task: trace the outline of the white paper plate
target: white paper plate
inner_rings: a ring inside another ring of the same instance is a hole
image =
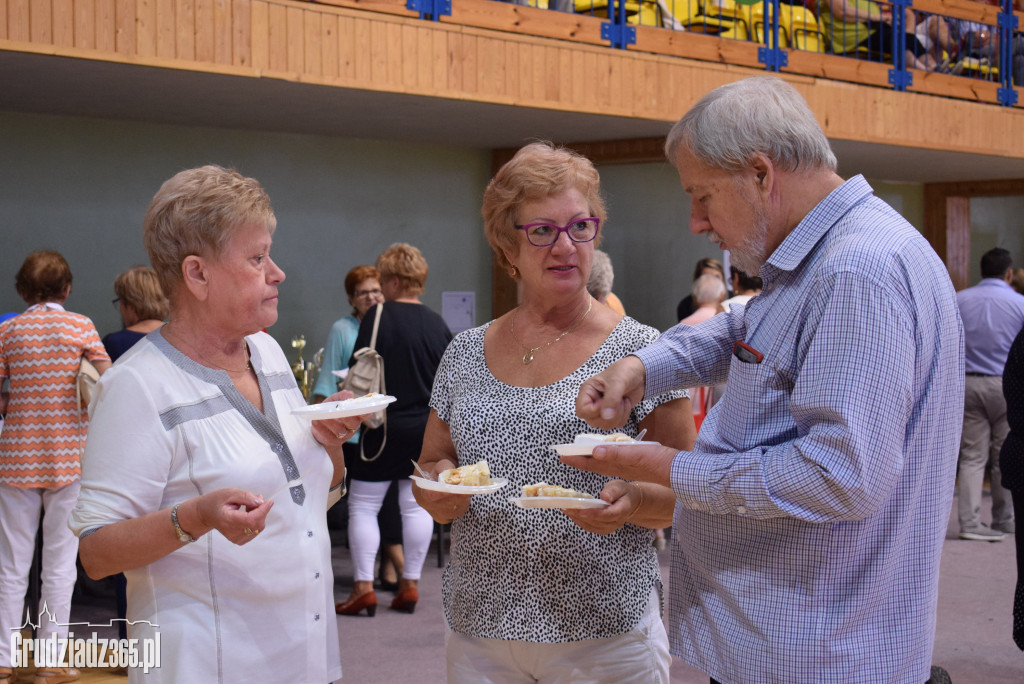
[[[628,447],[633,446],[658,445],[661,443],[651,441],[631,442],[605,442],[589,444],[559,444],[550,446],[560,455],[566,456],[579,455],[591,455],[595,447],[600,446]]]
[[[522,508],[535,509],[573,509],[596,508],[608,506],[607,502],[597,498],[552,497],[539,497],[509,497],[509,501]]]
[[[447,493],[468,495],[492,493],[500,489],[508,484],[508,480],[504,478],[492,478],[492,484],[481,486],[469,486],[448,484],[426,479],[419,476],[414,475],[409,477],[420,487],[429,490]]]
[[[374,412],[397,400],[395,396],[385,395],[369,397],[360,397],[332,402],[326,402],[292,409],[291,414],[310,420],[322,420],[364,415]]]

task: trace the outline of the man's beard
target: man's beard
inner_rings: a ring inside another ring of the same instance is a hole
[[[768,257],[766,244],[769,226],[767,214],[761,206],[753,205],[754,213],[754,230],[739,245],[731,245],[729,251],[731,264],[748,275],[757,275],[760,268],[766,261]],[[712,231],[711,238],[714,243],[721,243],[719,236]]]

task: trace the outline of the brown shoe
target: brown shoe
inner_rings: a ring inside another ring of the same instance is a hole
[[[33,684],[62,684],[75,681],[80,678],[80,671],[75,668],[38,668],[33,679]]]
[[[418,601],[418,589],[415,587],[409,587],[400,591],[395,597],[392,602],[391,607],[394,610],[405,612],[412,614]]]
[[[340,615],[358,615],[361,611],[365,609],[369,617],[374,617],[376,612],[378,602],[375,591],[369,591],[357,597],[353,597],[344,602],[340,602],[336,604],[336,613]]]

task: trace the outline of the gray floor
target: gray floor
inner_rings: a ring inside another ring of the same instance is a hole
[[[999,543],[961,541],[955,537],[958,529],[954,513],[951,518],[942,560],[937,633],[933,663],[946,667],[955,684],[1021,684],[1024,680],[1024,654],[1017,649],[1010,638],[1012,598],[1016,574],[1012,536]],[[420,603],[413,615],[387,610],[392,594],[377,592],[381,605],[375,617],[338,617],[345,682],[349,684],[440,683],[445,681],[443,649],[444,629],[439,593],[441,571],[433,554],[424,570]],[[344,548],[335,548],[336,595],[340,598],[347,596],[351,584],[351,566]],[[677,660],[673,663],[671,683],[676,684],[707,684],[708,676]],[[667,553],[662,553],[663,573],[668,577]]]
[[[955,684],[1024,684],[1024,656],[1011,641],[1011,607],[1016,574],[1013,538],[997,543],[963,541],[956,538],[958,530],[955,514],[951,514],[942,560],[936,641],[933,662],[946,668]],[[378,591],[380,606],[375,617],[338,617],[345,684],[439,684],[444,682],[444,626],[440,601],[440,571],[433,548],[421,581],[421,600],[413,615],[388,610],[391,594]],[[112,598],[85,593],[73,606],[72,620],[104,621],[113,616]],[[343,600],[351,588],[351,566],[348,552],[339,544],[334,552],[335,594]],[[707,684],[708,676],[678,660],[672,664],[672,684]],[[668,578],[667,553],[662,553],[663,575]],[[983,518],[991,504],[987,496],[983,504]]]

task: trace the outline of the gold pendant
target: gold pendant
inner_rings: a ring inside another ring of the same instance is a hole
[[[526,365],[532,362],[534,358],[532,350],[528,350],[524,355],[522,361],[524,365]]]

